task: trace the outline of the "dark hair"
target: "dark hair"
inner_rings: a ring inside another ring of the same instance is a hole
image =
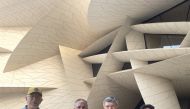
[[[154,109],[154,106],[150,104],[145,104],[141,106],[140,109],[151,108],[149,109]]]

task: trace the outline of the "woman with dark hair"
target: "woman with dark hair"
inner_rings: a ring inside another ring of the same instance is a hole
[[[146,104],[144,105],[143,105],[139,108],[142,109],[154,109],[154,106],[150,104]]]

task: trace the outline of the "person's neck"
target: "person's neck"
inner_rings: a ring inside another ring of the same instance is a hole
[[[40,109],[38,107],[36,108],[31,107],[27,106],[27,109]]]
[[[26,108],[29,109],[40,109],[38,108]]]

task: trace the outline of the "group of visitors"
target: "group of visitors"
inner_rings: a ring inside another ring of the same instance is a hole
[[[28,92],[26,96],[26,106],[23,108],[21,109],[39,109],[39,105],[40,105],[43,99],[42,98],[42,91],[38,88],[29,88]],[[106,97],[103,101],[103,108],[106,109],[119,109],[119,102],[115,97],[109,96],[110,97]],[[84,99],[78,98],[80,99],[77,99],[74,103],[74,109],[88,109],[88,104],[86,100]],[[143,105],[139,108],[142,109],[154,109],[154,106],[153,106],[149,104],[144,104],[146,105]]]

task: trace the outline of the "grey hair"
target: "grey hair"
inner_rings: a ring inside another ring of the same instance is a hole
[[[78,99],[74,102],[75,104],[80,101],[84,103],[88,106],[88,104],[86,100],[81,98]]]
[[[88,102],[84,99],[80,98],[76,100],[75,103],[79,102],[77,101],[81,101],[85,103],[86,103]]]
[[[114,98],[116,97],[110,96],[108,97],[107,97],[103,100],[103,104],[104,106],[105,102],[108,102],[115,103],[118,107],[119,103],[118,99]]]

